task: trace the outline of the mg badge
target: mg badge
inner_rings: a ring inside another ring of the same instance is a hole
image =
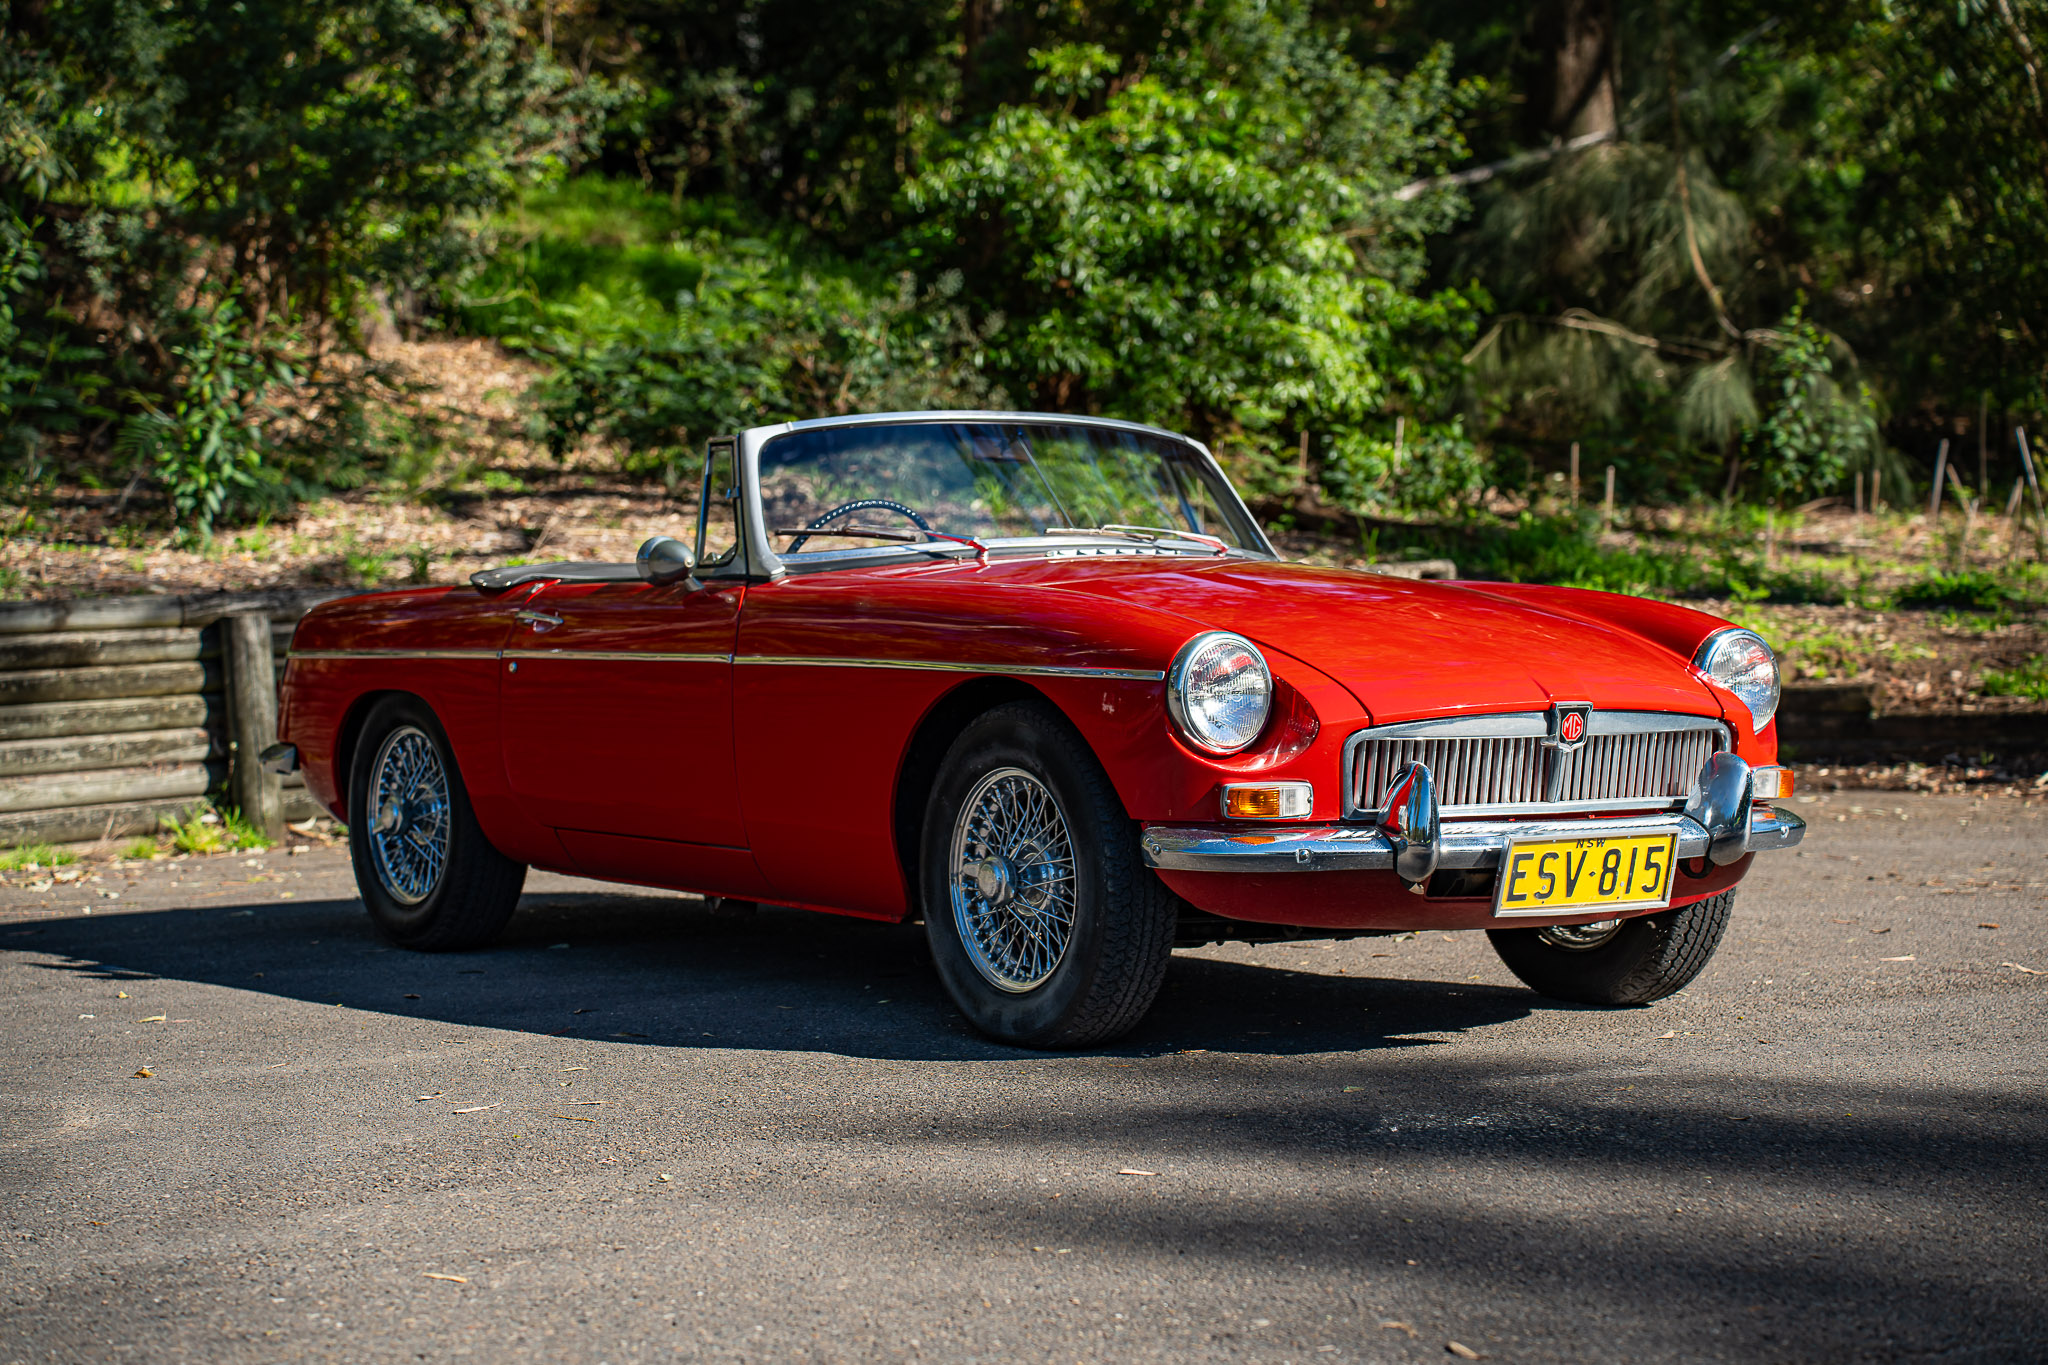
[[[1566,751],[1576,750],[1583,745],[1588,735],[1592,708],[1589,703],[1557,703],[1550,709],[1548,743],[1553,747]]]

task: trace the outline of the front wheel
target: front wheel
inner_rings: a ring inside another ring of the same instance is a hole
[[[1682,908],[1608,924],[1489,931],[1489,938],[1504,964],[1523,982],[1543,995],[1570,1002],[1609,1006],[1643,1006],[1681,990],[1701,972],[1717,948],[1729,921],[1735,894],[1732,889]]]
[[[483,947],[500,933],[516,907],[527,867],[504,857],[486,839],[475,818],[445,733],[430,708],[417,698],[400,695],[380,700],[367,718],[354,752],[348,787],[350,848],[359,889],[375,926],[396,945],[424,952]]]
[[[935,965],[953,1001],[977,1028],[1002,1042],[1044,1048],[1082,1047],[1116,1036],[1136,1024],[1157,996],[1171,955],[1178,901],[1139,860],[1133,824],[1092,752],[1057,712],[1042,703],[1015,703],[994,709],[972,722],[951,747],[927,803],[920,862],[926,927]]]

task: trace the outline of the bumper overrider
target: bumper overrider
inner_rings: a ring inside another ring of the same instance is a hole
[[[1388,789],[1387,801],[1370,824],[1245,828],[1155,826],[1144,830],[1140,847],[1147,866],[1168,871],[1258,873],[1393,870],[1412,886],[1421,887],[1436,870],[1495,869],[1511,840],[1676,834],[1677,857],[1727,866],[1749,854],[1792,848],[1802,841],[1806,822],[1789,812],[1756,803],[1751,765],[1724,751],[1708,759],[1679,813],[1600,818],[1441,821],[1432,778],[1425,764],[1411,764]]]

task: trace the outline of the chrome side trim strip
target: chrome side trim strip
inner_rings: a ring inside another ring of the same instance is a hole
[[[498,659],[500,651],[493,649],[459,649],[437,650],[395,649],[362,649],[356,650],[330,649],[291,649],[287,655],[288,659],[323,660],[370,659]]]
[[[1392,871],[1395,853],[1392,843],[1379,829],[1341,826],[1315,826],[1260,830],[1158,826],[1143,831],[1140,848],[1147,866],[1163,870],[1244,873],[1343,871]],[[1705,857],[1711,840],[1705,828],[1683,815],[1607,820],[1442,822],[1437,866],[1454,869],[1497,868],[1503,850],[1511,840],[1676,834],[1679,858]],[[1745,852],[1769,852],[1796,846],[1804,838],[1805,822],[1791,812],[1755,807],[1744,842]]]
[[[562,648],[543,649],[509,649],[503,652],[505,657],[520,660],[553,658],[580,661],[664,662],[689,662],[732,663],[734,655],[720,653],[649,652],[584,650]]]
[[[955,672],[997,675],[1074,677],[1140,681],[1164,681],[1164,671],[1091,667],[1062,667],[947,661],[814,656],[742,655],[732,658],[736,665],[775,665],[799,667],[833,667]]]
[[[1070,677],[1139,681],[1164,681],[1164,671],[1110,668],[988,664],[966,662],[842,657],[734,655],[718,653],[682,653],[513,648],[506,650],[292,650],[288,658],[315,660],[366,659],[560,659],[633,662],[694,662],[812,667],[839,667],[953,672],[1001,675]]]
[[[326,650],[290,650],[287,658],[315,660],[374,659],[514,659],[565,658],[579,660],[641,662],[703,662],[732,663],[733,655],[719,653],[642,652],[563,649],[515,649],[506,650],[414,650],[400,649]]]

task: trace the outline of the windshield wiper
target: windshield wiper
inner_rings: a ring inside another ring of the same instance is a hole
[[[824,529],[801,527],[774,528],[772,534],[784,536],[803,536],[807,538],[825,538],[835,536],[858,537],[910,544],[919,543],[923,537],[919,534],[855,526],[849,526],[833,529]]]
[[[1124,536],[1147,543],[1155,543],[1162,540],[1183,540],[1209,546],[1215,554],[1226,554],[1232,547],[1221,538],[1197,532],[1167,528],[1113,523],[1095,527],[1069,527],[1047,528],[1043,534],[1111,534]]]
[[[774,528],[772,534],[786,536],[801,536],[811,539],[839,536],[858,537],[903,544],[936,551],[933,541],[957,544],[973,548],[978,561],[986,562],[990,548],[985,542],[977,538],[924,529],[911,533],[855,526],[822,529],[803,527]]]

